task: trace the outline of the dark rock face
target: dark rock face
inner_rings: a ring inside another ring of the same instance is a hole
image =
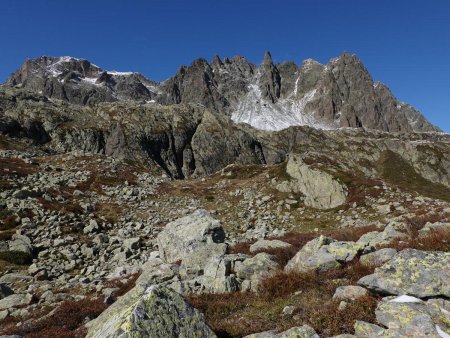
[[[255,66],[239,55],[222,61],[217,55],[209,63],[204,59],[197,59],[188,67],[182,66],[174,76],[159,84],[152,81],[137,73],[124,73],[104,71],[88,61],[67,57],[56,58],[46,57],[26,61],[21,68],[8,79],[5,85],[23,88],[42,94],[44,98],[55,98],[72,103],[86,105],[104,102],[133,100],[139,102],[156,102],[163,105],[184,104],[193,104],[206,108],[215,113],[232,117],[233,121],[247,123],[259,129],[280,130],[293,125],[308,125],[329,129],[348,127],[373,129],[392,132],[440,131],[432,125],[416,110],[409,105],[398,101],[386,86],[373,80],[365,67],[356,56],[346,53],[324,65],[312,60],[306,60],[301,67],[290,61],[275,65],[268,51],[260,66]]]
[[[260,68],[260,73],[259,86],[261,90],[263,98],[267,98],[269,100],[273,103],[277,102],[280,96],[281,88],[281,79],[280,74],[276,66],[273,64],[271,54],[268,52],[266,52],[265,56]]]

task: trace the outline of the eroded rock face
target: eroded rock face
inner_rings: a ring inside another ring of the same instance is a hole
[[[308,206],[319,209],[328,209],[336,207],[345,203],[346,199],[347,191],[346,187],[340,183],[330,174],[322,170],[313,168],[305,163],[302,159],[300,155],[291,154],[287,163],[286,172],[296,181],[290,183],[292,187],[305,195],[304,203]]]
[[[185,302],[181,295],[167,288],[159,286],[152,286],[141,293],[138,287],[134,289],[121,298],[104,312],[96,319],[88,324],[88,338],[123,337],[159,337],[163,338],[170,337],[216,337],[213,331],[207,326],[201,313]]]
[[[450,279],[450,253],[444,252],[426,252],[413,249],[404,249],[393,258],[383,265],[375,270],[374,274],[363,277],[358,282],[358,284],[378,293],[395,295],[406,294],[421,298],[428,297],[450,297],[450,285],[448,282]]]
[[[183,267],[189,270],[198,271],[202,270],[208,260],[212,257],[220,256],[226,254],[225,233],[219,221],[215,219],[205,210],[198,210],[193,213],[185,217],[179,219],[166,225],[163,231],[158,235],[157,240],[161,258],[168,263],[172,263],[177,261],[181,261]]]

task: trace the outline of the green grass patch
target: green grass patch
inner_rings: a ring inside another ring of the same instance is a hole
[[[383,179],[392,184],[397,186],[406,191],[413,191],[430,198],[439,199],[450,202],[450,189],[442,184],[432,182],[426,179],[416,172],[412,166],[398,154],[395,153],[389,150],[385,150],[382,154],[376,165],[378,171]]]

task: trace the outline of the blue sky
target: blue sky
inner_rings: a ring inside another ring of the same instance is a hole
[[[197,56],[210,60],[215,53],[223,57],[239,54],[256,63],[261,62],[264,51],[269,50],[276,62],[291,60],[300,63],[308,57],[324,63],[345,51],[358,55],[375,79],[387,84],[398,98],[411,104],[423,112],[431,122],[450,133],[450,0],[347,0],[343,1],[331,0],[226,0],[175,0],[79,0],[75,1],[47,0],[2,0],[0,14],[0,30],[2,45],[0,56],[0,82],[4,81],[25,59],[45,55],[57,56],[68,55],[87,59],[107,70],[138,71],[155,80],[162,80],[174,74],[181,64],[190,64]]]

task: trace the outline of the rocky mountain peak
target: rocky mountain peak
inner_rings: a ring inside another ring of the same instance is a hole
[[[414,108],[397,100],[387,87],[374,83],[371,75],[357,56],[345,52],[325,65],[311,59],[306,59],[300,67],[292,62],[274,63],[270,52],[266,52],[260,65],[256,66],[240,55],[222,59],[216,54],[209,63],[203,58],[196,59],[188,66],[182,66],[173,77],[159,84],[138,73],[128,72],[106,71],[86,60],[69,57],[42,57],[27,61],[6,81],[5,86],[25,88],[48,97],[82,105],[103,102],[131,100],[143,103],[156,103],[167,105],[182,103],[200,105],[218,114],[229,116],[237,123],[247,123],[259,129],[279,130],[296,125],[309,125],[317,128],[334,129],[343,127],[376,129],[386,131],[404,132],[440,130],[431,124]]]

